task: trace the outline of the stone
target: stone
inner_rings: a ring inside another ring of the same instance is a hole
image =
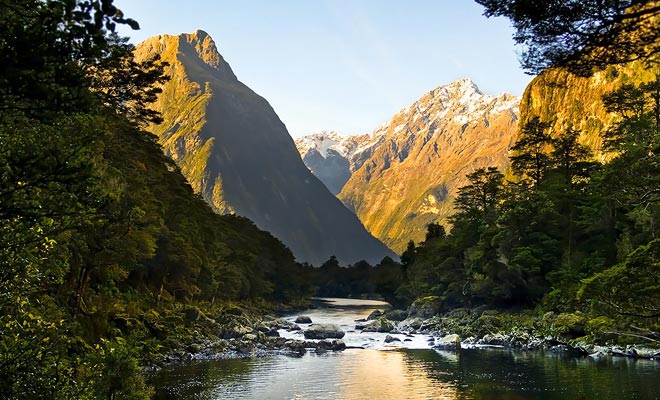
[[[280,335],[277,329],[270,329],[269,331],[263,332],[266,337],[280,337]]]
[[[496,333],[494,334],[490,334],[484,335],[484,337],[479,341],[481,345],[482,344],[490,345],[501,346],[507,345],[509,343],[509,339],[504,335],[500,333]]]
[[[399,330],[410,331],[414,331],[420,329],[424,323],[423,319],[418,317],[414,317],[412,318],[408,318],[403,321],[399,324]]]
[[[249,327],[243,325],[236,321],[232,321],[223,328],[222,339],[228,339],[241,337],[246,334],[252,333],[253,329]]]
[[[368,323],[361,328],[363,332],[391,332],[395,328],[393,324],[385,318],[381,318]],[[356,329],[359,329],[356,325]]]
[[[312,322],[311,318],[308,316],[298,316],[295,321],[296,324],[311,324]]]
[[[585,335],[585,329],[587,322],[586,316],[579,312],[573,313],[562,313],[557,316],[555,320],[555,328],[558,332],[571,338],[577,338]]]
[[[371,312],[367,318],[367,320],[374,320],[381,317],[383,314],[383,312],[379,310],[375,310]]]
[[[399,322],[405,320],[407,317],[407,311],[401,310],[392,310],[390,311],[389,311],[384,314],[385,318],[391,321],[395,321]]]
[[[304,335],[306,339],[325,339],[332,338],[339,339],[344,338],[345,332],[339,328],[336,324],[311,324],[308,329],[304,331]]]
[[[386,336],[384,340],[385,343],[399,342],[402,341],[398,338],[394,337],[390,335],[386,335]]]
[[[415,300],[408,310],[408,317],[419,317],[425,319],[430,318],[437,314],[440,308],[442,303],[441,299],[437,296],[427,296]]]
[[[340,351],[345,349],[346,345],[344,341],[339,339],[325,339],[316,343],[316,347],[317,351]]]
[[[460,337],[456,334],[450,334],[436,340],[434,348],[441,349],[450,350],[461,349],[461,344]]]

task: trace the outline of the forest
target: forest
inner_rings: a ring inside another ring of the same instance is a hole
[[[137,22],[124,17],[111,1],[24,1],[1,2],[0,128],[0,398],[25,399],[149,398],[149,391],[142,374],[142,366],[163,347],[177,345],[167,341],[184,327],[186,310],[222,313],[223,309],[238,301],[262,309],[278,303],[294,304],[309,296],[312,289],[290,251],[279,241],[242,217],[216,215],[191,189],[172,160],[164,155],[154,136],[141,129],[144,123],[158,121],[159,116],[148,108],[164,79],[162,64],[156,59],[135,63],[131,46],[114,32],[118,23],[137,28]]]

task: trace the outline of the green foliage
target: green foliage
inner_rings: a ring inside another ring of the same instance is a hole
[[[475,0],[485,7],[485,16],[503,16],[510,19],[515,29],[514,40],[525,47],[520,61],[524,69],[531,73],[536,74],[549,67],[560,66],[569,68],[572,72],[588,76],[595,69],[604,69],[613,64],[620,64],[640,59],[647,59],[660,52],[660,34],[657,29],[657,24],[660,8],[655,1],[645,0],[629,0],[605,2],[597,0],[567,1],[543,0],[530,1],[526,0]]]
[[[148,108],[165,78],[159,60],[133,61],[132,47],[112,33],[117,23],[137,26],[108,1],[49,1],[24,0],[0,4],[0,21],[3,27],[0,70],[0,398],[71,398],[141,399],[150,396],[141,374],[142,366],[159,348],[151,341],[154,336],[163,344],[178,345],[170,336],[181,333],[183,305],[191,303],[205,310],[222,310],[224,302],[298,302],[312,293],[309,276],[283,244],[244,218],[216,215],[191,189],[174,163],[163,154],[154,136],[139,129],[141,124],[158,121],[159,115]]]
[[[586,298],[593,302],[594,307],[605,308],[604,312],[647,319],[660,319],[660,239],[655,239],[649,243],[641,246],[629,254],[623,262],[596,274],[584,280],[578,294],[582,298]]]
[[[525,178],[529,177],[532,180],[534,187],[538,187],[545,176],[547,171],[550,167],[550,156],[547,150],[552,141],[551,137],[548,131],[551,126],[550,122],[541,122],[538,117],[534,117],[522,127],[517,143],[511,148],[514,153],[511,159],[511,163],[512,169],[516,174]]]
[[[537,307],[542,310],[562,313],[551,321],[552,333],[574,338],[587,334],[598,336],[597,329],[612,329],[611,333],[651,338],[660,318],[660,246],[658,224],[660,175],[658,155],[660,148],[660,84],[657,80],[636,86],[625,86],[603,98],[608,110],[618,115],[618,122],[603,134],[613,154],[608,163],[600,164],[589,159],[591,153],[577,141],[580,133],[569,127],[556,132],[537,118],[526,124],[518,143],[513,148],[512,165],[519,178],[516,182],[503,182],[501,175],[494,169],[480,169],[467,176],[470,183],[459,190],[452,230],[448,236],[427,241],[410,251],[406,279],[399,289],[400,296],[411,302],[416,298],[431,295],[440,296],[445,308],[483,304],[500,308]]]

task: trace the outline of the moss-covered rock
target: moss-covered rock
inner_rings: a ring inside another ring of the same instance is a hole
[[[391,332],[395,328],[393,324],[385,318],[380,318],[373,321],[363,326],[362,329],[365,332]]]
[[[429,296],[416,299],[408,310],[408,317],[418,317],[426,319],[432,317],[438,313],[442,305],[442,300],[437,296]]]
[[[585,315],[579,312],[574,313],[562,313],[557,316],[555,320],[554,327],[559,334],[572,338],[582,337],[586,334],[585,328],[587,324],[587,319]]]

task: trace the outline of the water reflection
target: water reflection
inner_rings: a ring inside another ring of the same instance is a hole
[[[427,349],[426,337],[421,335],[399,345],[411,348],[394,350],[383,344],[384,333],[362,333],[354,330],[355,319],[366,317],[374,308],[385,308],[383,302],[343,299],[326,299],[326,307],[304,312],[316,323],[335,323],[347,332],[344,339],[348,344],[370,347],[364,350],[353,349],[338,353],[310,354],[300,357],[279,356],[257,359],[201,361],[169,367],[153,375],[153,382],[157,389],[156,399],[206,400],[225,399],[322,399],[326,400],[381,399],[515,400],[528,399],[550,400],[561,399],[581,400],[660,399],[660,362],[619,358],[573,358],[537,352],[517,352],[505,350],[462,350],[458,352],[444,352]],[[294,337],[302,333],[280,332]]]
[[[208,361],[175,366],[162,371],[154,376],[158,399],[414,399],[508,399],[592,399],[605,400],[633,399],[648,400],[660,398],[660,363],[652,361],[607,358],[596,360],[588,358],[566,358],[554,355],[493,350],[464,350],[459,353],[422,350],[383,351],[371,350],[348,350],[342,353],[309,354],[299,358],[281,356],[259,359]]]

